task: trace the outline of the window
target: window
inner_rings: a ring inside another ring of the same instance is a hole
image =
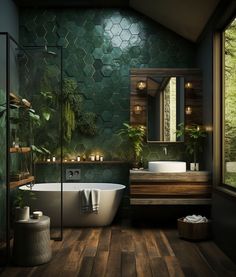
[[[236,188],[236,17],[224,30],[223,33],[223,48],[223,59],[222,63],[223,69],[223,79],[222,86],[223,90],[223,94],[222,121],[222,170],[223,184],[232,187]]]

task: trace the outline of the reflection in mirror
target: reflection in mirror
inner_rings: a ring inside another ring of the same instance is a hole
[[[163,77],[152,77],[147,77],[147,107],[148,105],[147,114],[147,141],[159,141],[170,142],[183,141],[184,137],[176,138],[176,131],[180,123],[184,122],[184,77],[167,76]]]

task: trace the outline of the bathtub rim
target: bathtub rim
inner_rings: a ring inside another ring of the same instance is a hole
[[[61,189],[57,190],[48,190],[34,189],[34,186],[37,185],[44,185],[48,184],[53,185],[57,184],[61,187],[61,183],[57,182],[49,182],[47,183],[36,183],[31,186],[29,185],[24,185],[19,187],[19,189],[23,191],[42,192],[61,192]],[[72,183],[67,182],[63,182],[63,184],[79,184],[83,185],[88,184],[94,184],[109,185],[113,185],[120,186],[112,189],[93,188],[90,189],[100,189],[102,191],[116,191],[123,190],[128,186],[122,185],[124,184],[112,183],[104,183],[86,182],[81,183],[77,182]],[[82,189],[74,190],[70,190],[62,189],[63,192],[78,192]],[[82,188],[84,189],[88,189],[90,188]]]

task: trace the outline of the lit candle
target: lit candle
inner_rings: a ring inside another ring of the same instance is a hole
[[[47,162],[50,162],[52,160],[49,158],[47,158]]]
[[[185,112],[188,116],[189,115],[192,113],[192,109],[189,105],[188,108],[187,106]]]
[[[79,155],[78,157],[77,155],[77,161],[79,162],[81,160]]]
[[[100,161],[103,162],[104,158],[103,156],[100,156]]]
[[[67,159],[64,159],[64,162],[67,162]]]
[[[192,83],[191,82],[187,82],[185,85],[186,88],[192,88]]]
[[[74,162],[76,160],[72,159],[71,158],[71,162]]]
[[[53,163],[54,162],[56,161],[56,157],[54,155],[52,158]]]
[[[100,156],[98,155],[100,154],[96,154],[95,159],[97,161],[99,161]]]
[[[93,155],[90,155],[90,157],[91,161],[95,161],[95,155],[91,154]]]

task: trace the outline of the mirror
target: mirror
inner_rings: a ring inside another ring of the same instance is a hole
[[[176,137],[176,131],[179,123],[184,123],[184,77],[168,76],[157,77],[153,76],[154,77],[147,77],[147,141],[157,141],[170,142],[183,141],[184,139],[183,137],[179,138]]]
[[[191,126],[192,124],[203,125],[202,106],[202,83],[201,70],[194,68],[135,68],[130,70],[131,83],[130,106],[130,125],[144,125],[147,129],[147,142],[150,143],[176,143],[183,142],[185,138],[176,138],[176,129],[180,123],[184,123],[185,126]]]

